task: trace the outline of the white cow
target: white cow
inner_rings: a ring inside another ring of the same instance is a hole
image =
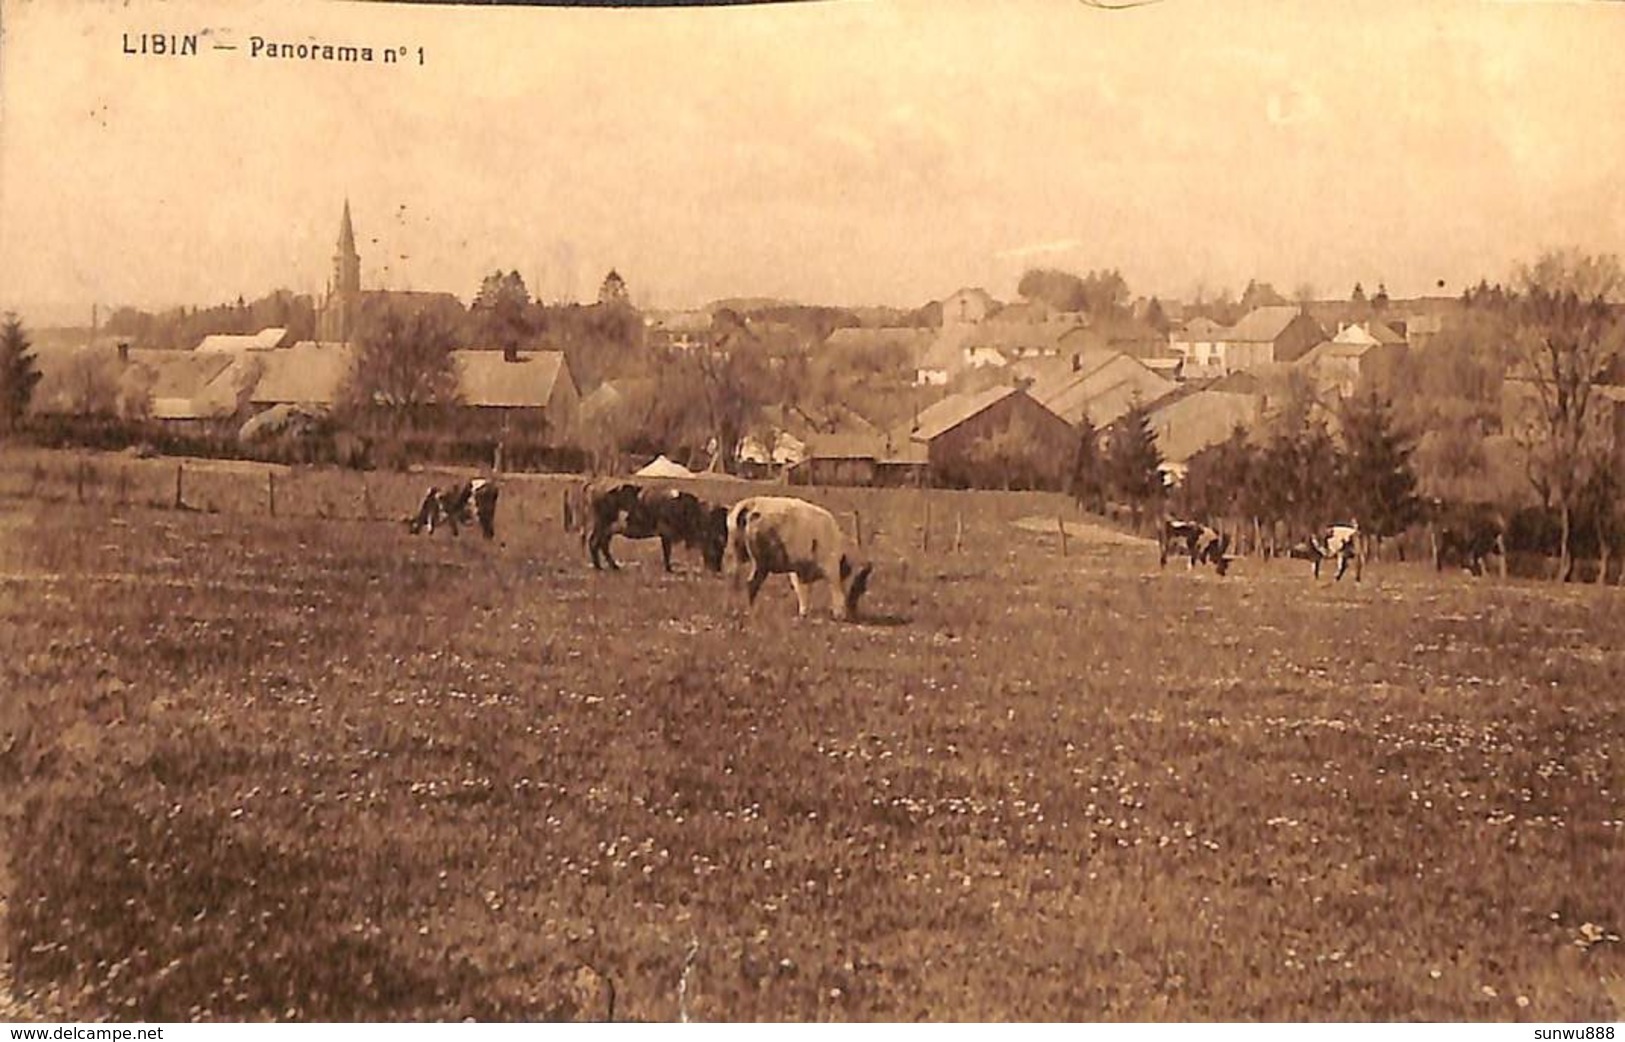
[[[823,508],[795,497],[759,496],[739,501],[728,514],[729,543],[735,563],[735,587],[747,563],[752,567],[747,588],[751,605],[770,574],[790,574],[802,617],[808,613],[808,585],[823,580],[830,584],[832,615],[838,620],[855,616],[859,600],[866,591],[873,564],[858,566],[833,515]]]

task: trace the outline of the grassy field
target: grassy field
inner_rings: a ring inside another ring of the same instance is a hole
[[[749,618],[690,554],[666,577],[655,544],[618,544],[626,571],[597,576],[557,520],[561,481],[510,479],[497,520],[502,540],[409,537],[398,523],[431,475],[370,475],[364,502],[353,474],[279,471],[273,518],[263,469],[188,464],[187,510],[172,510],[174,462],[97,458],[14,454],[0,459],[0,779],[5,788],[6,936],[14,995],[36,1013],[154,1019],[550,1018],[932,1020],[1614,1020],[1625,1016],[1625,765],[1625,623],[1620,590],[1473,579],[1384,563],[1358,584],[1312,583],[1302,562],[1238,562],[1228,578],[1157,567],[1155,547],[1092,528],[1049,496],[870,491],[805,493],[861,520],[878,567],[865,623],[796,620],[789,586],[772,583]],[[1073,522],[1063,558],[1055,517]]]

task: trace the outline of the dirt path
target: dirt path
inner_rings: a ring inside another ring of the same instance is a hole
[[[1086,543],[1143,547],[1156,543],[1152,539],[1123,532],[1095,522],[1076,520],[1060,521],[1056,518],[1028,516],[1011,523],[1015,526],[1025,531],[1054,535],[1057,531],[1057,524],[1063,526],[1068,538],[1077,538]]]

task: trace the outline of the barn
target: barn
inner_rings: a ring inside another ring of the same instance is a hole
[[[951,395],[920,413],[910,438],[926,448],[930,479],[933,484],[955,487],[1025,487],[1063,489],[1076,457],[1079,439],[1072,426],[1019,387],[994,387],[978,393]]]

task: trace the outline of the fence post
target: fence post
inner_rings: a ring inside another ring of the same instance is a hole
[[[561,519],[564,531],[569,532],[574,530],[574,521],[570,493],[570,489],[561,489]]]
[[[183,509],[184,505],[183,494],[183,474],[184,464],[177,463],[175,475],[175,485],[174,508],[178,510]]]
[[[75,475],[76,481],[76,496],[77,500],[80,504],[84,504],[84,484],[86,463],[82,458],[77,458]]]
[[[1067,535],[1062,517],[1057,514],[1057,527],[1059,535],[1062,555],[1065,558],[1068,554]]]
[[[923,552],[930,552],[930,529],[931,525],[930,512],[930,499],[928,493],[923,502],[923,518],[921,530],[921,548]]]
[[[276,516],[276,501],[275,474],[274,470],[267,470],[267,499],[269,516],[273,518]]]
[[[857,546],[861,549],[863,546],[863,532],[862,528],[861,513],[855,509],[853,511],[854,533]]]
[[[956,511],[955,524],[955,531],[953,547],[953,551],[956,555],[962,551],[963,528],[962,513]]]
[[[362,483],[362,505],[364,518],[369,521],[374,520],[375,516],[374,506],[370,494],[370,486],[364,477]]]
[[[127,502],[127,469],[121,466],[118,473],[118,504],[123,507]]]

